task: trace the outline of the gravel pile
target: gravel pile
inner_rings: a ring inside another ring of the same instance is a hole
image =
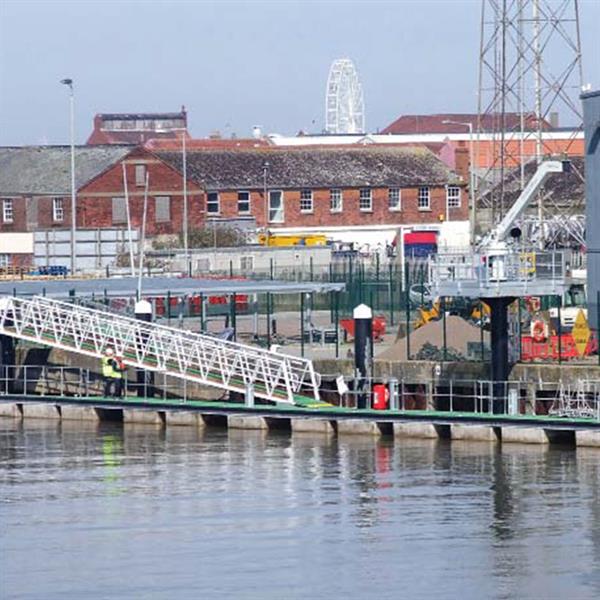
[[[467,356],[467,343],[472,342],[481,342],[481,329],[459,316],[451,315],[446,318],[446,327],[447,353],[449,358],[451,354],[458,356]],[[420,354],[423,356],[431,354],[431,346],[435,347],[441,350],[443,346],[443,320],[439,320],[430,322],[424,326],[412,332],[410,336],[410,351],[413,358]],[[398,361],[407,360],[405,336],[376,356],[380,360]],[[489,333],[484,330],[484,342],[489,345]]]

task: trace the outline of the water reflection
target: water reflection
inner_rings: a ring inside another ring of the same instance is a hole
[[[360,437],[175,427],[92,425],[0,420],[0,542],[5,550],[0,558],[7,594],[11,596],[56,598],[69,586],[77,598],[214,596],[244,598],[392,597],[398,590],[411,597],[600,597],[600,452],[549,447],[429,440],[397,440]],[[101,592],[89,585],[98,571],[106,573]],[[79,560],[85,547],[86,562]]]

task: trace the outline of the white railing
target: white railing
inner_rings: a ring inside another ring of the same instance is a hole
[[[440,254],[430,258],[428,267],[429,281],[433,284],[440,282],[454,281],[464,283],[472,283],[485,289],[504,282],[525,283],[548,281],[555,281],[563,279],[568,275],[564,251],[529,251],[525,250],[507,252],[502,254],[492,252],[486,253],[452,253]]]
[[[319,399],[319,378],[314,370],[312,361],[251,346],[222,340],[209,336],[146,322],[131,318],[37,296],[29,299],[6,296],[0,298],[0,333],[97,358],[101,358],[109,347],[123,357],[126,365],[157,372],[222,389],[244,393],[251,385],[255,396],[273,401],[294,404],[296,395]]]

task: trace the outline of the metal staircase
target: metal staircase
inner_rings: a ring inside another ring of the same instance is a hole
[[[0,333],[14,337],[98,358],[110,347],[130,366],[158,372],[222,389],[245,393],[248,386],[253,386],[254,396],[277,402],[293,404],[308,400],[319,401],[319,378],[312,365],[312,361],[251,346],[222,340],[209,336],[137,320],[132,318],[37,296],[30,298],[3,296],[0,300]]]

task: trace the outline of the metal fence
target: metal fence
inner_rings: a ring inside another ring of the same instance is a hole
[[[412,380],[389,378],[381,379],[344,377],[344,387],[340,390],[333,374],[323,377],[321,396],[324,402],[349,409],[381,410],[382,416],[389,411],[434,411],[438,413],[513,416],[549,416],[600,421],[600,380],[582,379],[577,381],[533,382],[522,380],[495,382],[487,380],[432,380],[421,382]],[[104,398],[104,380],[100,375],[86,368],[57,366],[23,365],[0,367],[0,396],[23,396]],[[147,374],[139,382],[134,371],[124,373],[123,392],[124,397],[140,396],[180,403],[198,400],[226,401],[240,403],[245,401],[243,394],[216,391],[207,397],[207,388],[161,373]]]

